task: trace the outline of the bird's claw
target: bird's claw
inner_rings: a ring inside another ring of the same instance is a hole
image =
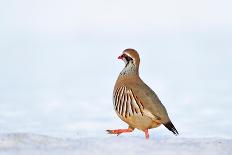
[[[115,131],[117,130],[107,130],[105,131],[109,134],[116,134],[118,137],[121,133]]]

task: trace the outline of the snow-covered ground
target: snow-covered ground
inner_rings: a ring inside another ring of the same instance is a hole
[[[232,152],[231,145],[232,147],[232,140],[227,139],[215,138],[202,138],[198,139],[188,138],[178,138],[165,137],[148,140],[146,140],[140,137],[118,137],[96,138],[83,138],[71,139],[57,138],[46,136],[31,134],[27,134],[6,134],[0,135],[0,154],[14,155],[15,154],[24,155],[28,154],[39,155],[49,155],[53,154],[55,155],[59,154],[70,155],[78,154],[87,155],[103,154],[104,155],[113,154],[111,155],[122,154],[132,155],[137,154],[148,154],[171,155],[201,155],[205,154],[218,155],[230,155]]]

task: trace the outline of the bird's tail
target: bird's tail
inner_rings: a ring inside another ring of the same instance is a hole
[[[179,134],[175,127],[170,120],[169,122],[168,122],[164,124],[163,124],[166,128],[172,132],[174,133],[172,134],[178,135]]]

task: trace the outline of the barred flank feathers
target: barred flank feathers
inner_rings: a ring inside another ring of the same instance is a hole
[[[121,116],[126,118],[129,117],[133,115],[142,115],[143,117],[143,111],[144,107],[143,107],[142,103],[137,100],[135,95],[133,94],[132,90],[127,88],[128,87],[123,86],[119,88],[114,92],[114,95],[113,100],[115,111],[116,109],[117,113],[121,115]]]
[[[163,125],[169,130],[173,132],[173,134],[178,135],[179,134],[175,127],[174,126],[170,120],[169,122],[168,122],[164,124]]]

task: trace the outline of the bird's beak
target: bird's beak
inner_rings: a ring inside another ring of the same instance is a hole
[[[117,58],[119,59],[123,59],[123,55],[121,55]]]

